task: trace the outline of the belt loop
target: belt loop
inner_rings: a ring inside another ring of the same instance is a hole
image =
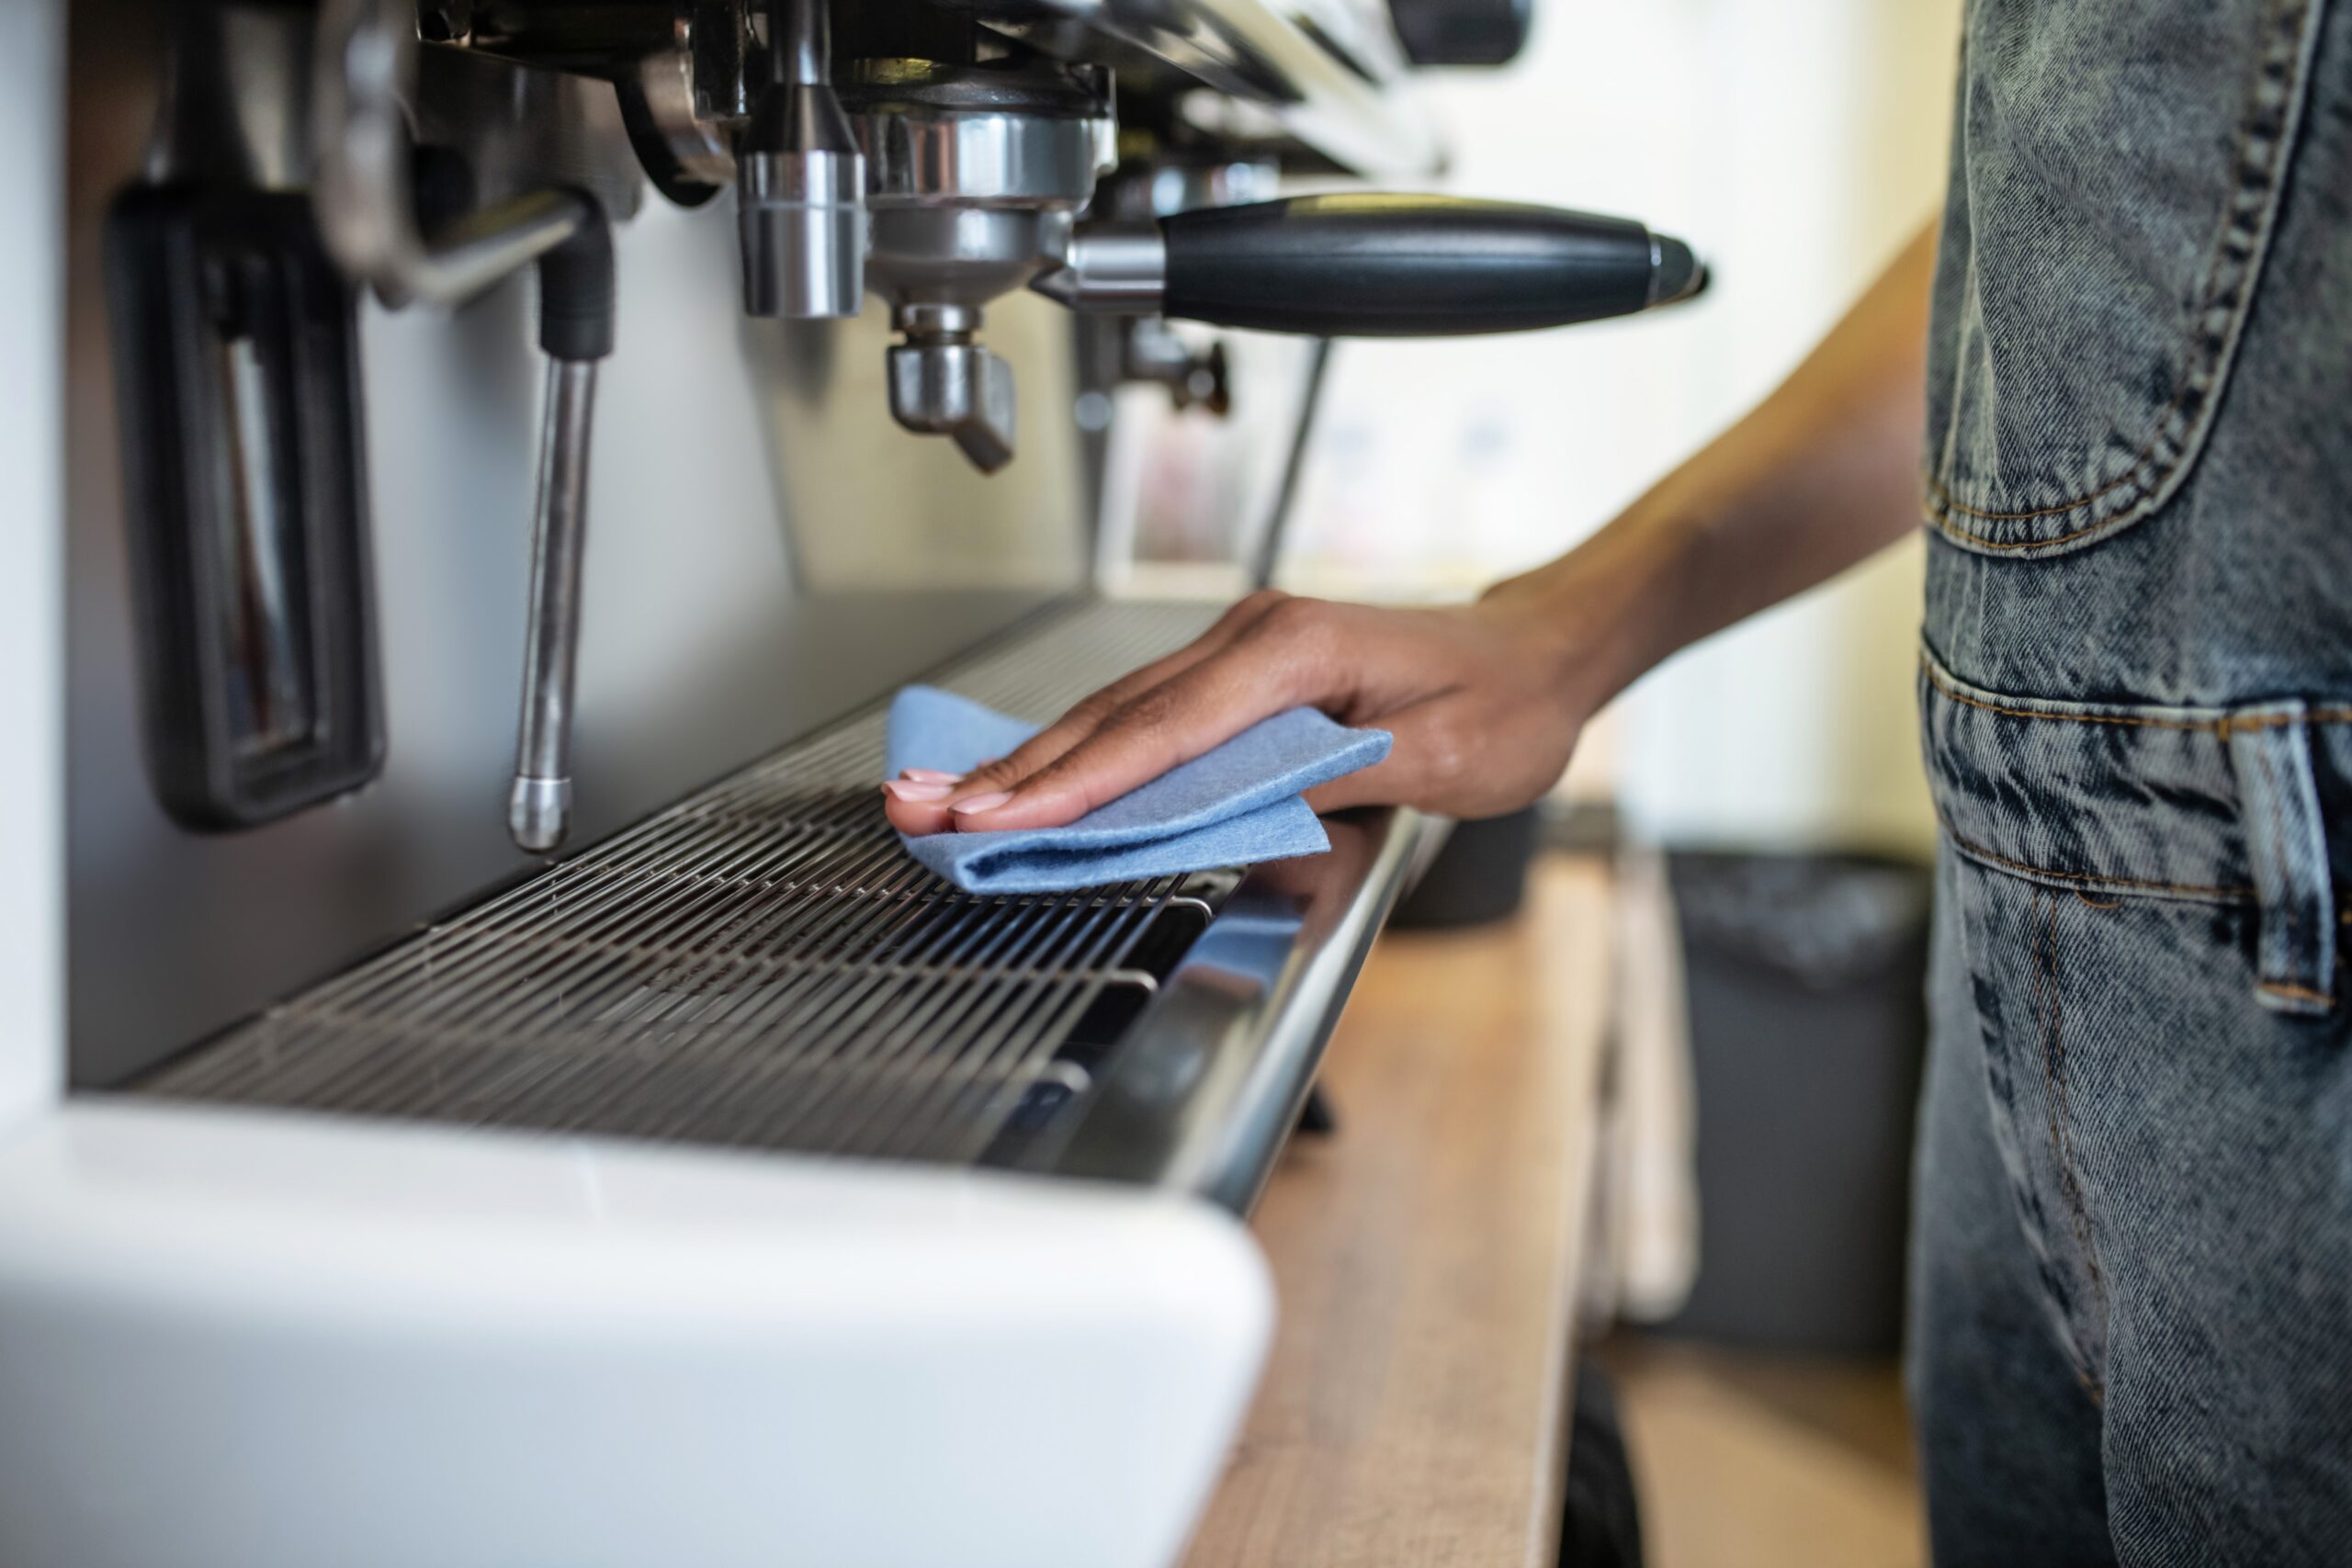
[[[2263,1005],[2282,1011],[2321,1015],[2334,1009],[2336,925],[2328,849],[2310,750],[2310,732],[2303,705],[2295,701],[2233,712],[2224,722],[2223,732],[2240,794],[2242,826],[2259,905],[2257,1000]]]

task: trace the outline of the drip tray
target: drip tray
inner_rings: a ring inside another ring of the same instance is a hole
[[[1330,853],[1263,868],[1161,878],[1054,896],[977,897],[958,892],[907,857],[880,809],[886,705],[879,705],[690,796],[606,841],[267,1010],[130,1086],[129,1094],[378,1117],[953,1165],[987,1165],[1186,1190],[1241,1213],[1252,1203],[1292,1125],[1363,956],[1431,836],[1410,811],[1362,812],[1329,820]],[[1002,710],[1047,721],[1107,677],[1182,645],[1214,620],[1216,605],[1087,603],[1015,630],[934,679]]]
[[[1163,878],[1059,896],[971,897],[935,878],[904,854],[879,807],[885,713],[880,705],[748,768],[498,897],[435,926],[147,1076],[130,1092],[355,1114],[953,1163],[1018,1163],[1077,1113],[1118,1043],[1226,901],[1238,873]],[[1050,719],[1102,678],[1182,645],[1214,619],[1215,606],[1088,604],[1022,632],[940,677],[943,683],[1009,712]]]

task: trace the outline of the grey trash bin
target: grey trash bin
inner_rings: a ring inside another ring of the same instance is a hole
[[[1664,1332],[1757,1347],[1826,1352],[1885,1352],[1900,1342],[1914,1119],[1926,1036],[1924,989],[1931,874],[1917,864],[1856,858],[1678,852],[1668,857],[1685,950],[1696,1096],[1701,1263],[1690,1302]]]

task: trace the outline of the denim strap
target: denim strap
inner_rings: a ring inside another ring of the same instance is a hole
[[[2336,925],[2325,832],[2312,762],[2309,723],[2301,702],[2287,702],[2233,711],[2224,721],[2224,736],[2239,788],[2248,861],[2260,911],[2257,998],[2266,1007],[2290,1012],[2322,1014],[2333,1009]]]

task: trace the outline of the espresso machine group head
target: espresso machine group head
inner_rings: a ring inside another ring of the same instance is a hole
[[[1706,278],[1690,247],[1632,220],[1449,197],[1350,192],[1265,200],[1234,198],[1261,181],[1156,180],[1205,166],[1280,171],[1286,143],[1275,133],[1205,129],[1184,110],[1188,94],[1268,98],[1302,111],[1313,158],[1427,171],[1431,150],[1388,125],[1388,143],[1351,142],[1334,127],[1386,125],[1363,112],[1364,71],[1508,57],[1525,27],[1523,4],[1391,0],[1388,20],[1323,40],[1336,58],[1316,93],[1270,93],[1261,78],[1274,67],[1234,43],[1271,26],[1262,0],[1082,5],[1057,0],[676,0],[670,5],[594,6],[523,0],[323,0],[312,95],[318,149],[313,199],[327,254],[388,302],[458,303],[510,271],[537,264],[546,368],[523,713],[508,818],[515,843],[538,853],[560,846],[570,822],[571,708],[595,366],[613,343],[613,274],[606,213],[594,196],[560,182],[440,213],[431,224],[409,118],[420,45],[462,50],[614,82],[631,145],[654,187],[684,205],[734,190],[746,312],[810,321],[859,316],[870,293],[889,310],[887,397],[905,430],[948,436],[978,470],[1001,470],[1016,455],[1013,369],[981,340],[989,304],[1021,289],[1125,323],[1120,376],[1162,382],[1181,402],[1227,407],[1221,353],[1194,356],[1159,324],[1170,319],[1313,337],[1446,335],[1529,330],[1631,313],[1690,297]]]
[[[757,315],[817,318],[857,315],[859,282],[888,306],[901,342],[888,352],[891,412],[910,431],[949,435],[977,468],[993,473],[1014,457],[1015,395],[1010,367],[978,340],[989,302],[1026,286],[1075,310],[1321,335],[1436,336],[1555,326],[1638,310],[1695,294],[1705,275],[1686,245],[1622,220],[1428,197],[1348,195],[1125,221],[1091,212],[1098,181],[1119,164],[1119,112],[1111,69],[1014,49],[950,60],[835,53],[825,0],[775,0],[767,14],[770,76],[734,146],[746,309]],[[1476,31],[1431,42],[1483,59],[1494,41]],[[1462,8],[1407,4],[1399,25],[1428,33],[1430,13]],[[1470,7],[1501,16],[1522,37],[1524,6]]]
[[[892,56],[853,60],[839,87],[832,81],[830,23],[824,0],[784,0],[769,12],[771,75],[735,145],[745,304],[751,314],[801,319],[855,317],[868,288],[888,305],[901,342],[890,349],[888,378],[892,413],[908,430],[948,435],[978,468],[993,473],[1013,457],[1014,391],[1010,367],[977,340],[988,302],[1027,283],[1065,251],[1072,221],[1115,161],[1115,125],[1110,72],[1041,59],[948,62]]]

